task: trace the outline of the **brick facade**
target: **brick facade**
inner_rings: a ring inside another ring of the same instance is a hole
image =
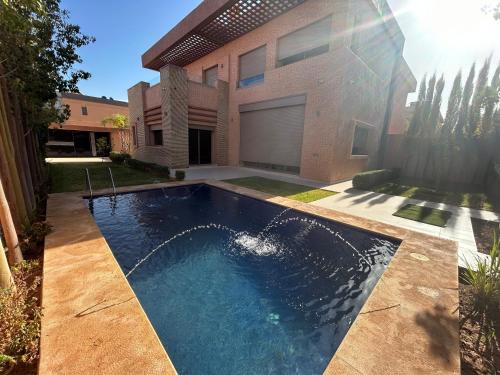
[[[305,178],[331,182],[348,179],[361,170],[374,166],[377,159],[378,144],[383,131],[385,117],[388,106],[393,67],[402,57],[401,40],[394,41],[395,51],[393,55],[377,57],[378,50],[372,50],[371,62],[375,61],[377,72],[350,49],[356,15],[363,14],[364,22],[376,22],[381,19],[372,2],[367,0],[309,0],[265,24],[184,67],[187,79],[201,82],[204,69],[218,66],[217,105],[217,125],[214,136],[214,150],[213,161],[220,165],[240,166],[240,105],[298,95],[306,95],[304,127],[300,167],[300,175]],[[329,52],[281,67],[277,66],[278,38],[331,15],[332,35]],[[238,87],[239,73],[239,56],[266,44],[266,60],[265,77],[263,83],[243,88]],[[362,157],[351,156],[351,150],[356,124],[370,129],[369,155]],[[180,128],[176,128],[179,133],[173,133],[172,149],[179,161],[184,161],[183,156],[186,145]],[[398,98],[392,101],[398,105],[406,101],[406,95],[412,88],[404,87],[394,91]],[[178,113],[176,119],[187,131],[188,125]],[[166,81],[164,71],[172,71],[171,67],[161,68],[162,85]],[[392,43],[389,33],[382,43]],[[214,97],[207,98],[206,109]]]

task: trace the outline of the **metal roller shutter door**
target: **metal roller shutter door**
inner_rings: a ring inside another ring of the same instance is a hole
[[[244,112],[240,113],[240,158],[243,163],[248,162],[254,164],[261,164],[271,166],[278,166],[293,167],[296,171],[300,166],[304,121],[304,105],[282,107]]]

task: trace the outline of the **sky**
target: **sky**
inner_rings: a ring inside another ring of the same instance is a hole
[[[96,37],[96,42],[79,50],[84,62],[78,67],[91,72],[92,76],[88,81],[81,82],[79,86],[82,93],[95,96],[110,96],[118,100],[127,100],[127,89],[140,81],[153,81],[159,76],[158,72],[142,68],[141,63],[141,55],[171,28],[199,4],[201,0],[184,0],[180,1],[168,0],[62,0],[62,7],[70,11],[70,21],[81,26],[82,32]],[[484,14],[482,7],[500,0],[388,0],[406,38],[404,56],[418,81],[426,74],[443,73],[446,81],[444,96],[448,96],[454,76],[462,68],[465,76],[473,62],[480,64],[492,53],[494,66],[500,61],[500,20],[495,21],[491,15]],[[409,96],[409,101],[415,100],[416,94]]]

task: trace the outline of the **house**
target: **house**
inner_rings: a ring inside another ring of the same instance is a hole
[[[135,158],[176,168],[185,168],[192,165],[209,164],[263,168],[297,174],[305,178],[329,182],[348,179],[358,172],[377,165],[378,150],[381,137],[386,134],[393,114],[403,113],[407,94],[415,90],[416,81],[402,56],[404,37],[386,2],[381,0],[205,0],[142,55],[142,66],[160,72],[160,83],[153,86],[141,81],[128,90],[131,129],[133,138],[132,154]]]
[[[102,124],[103,119],[114,114],[122,114],[128,116],[128,103],[104,97],[96,97],[84,95],[77,93],[60,93],[58,101],[58,106],[67,105],[70,109],[70,118],[61,124],[55,122],[49,126],[48,141],[46,144],[47,156],[94,156],[103,153],[99,146],[100,145],[108,144],[108,148],[105,154],[111,150],[121,151],[122,146],[120,138],[119,130],[107,125]]]

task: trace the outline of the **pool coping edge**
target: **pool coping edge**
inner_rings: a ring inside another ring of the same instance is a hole
[[[446,328],[453,337],[454,331],[458,332],[458,260],[456,243],[393,226],[327,209],[242,187],[221,181],[203,179],[132,186],[117,188],[117,194],[204,183],[212,186],[328,219],[363,230],[381,234],[401,241],[400,247],[365,303],[326,369],[324,374],[419,374],[429,370],[436,374],[458,374],[460,368],[458,338],[442,344],[448,349],[446,355],[435,355],[436,340],[429,328],[439,329],[440,320],[450,322]],[[148,339],[153,355],[145,360],[142,353],[136,353],[135,347],[129,348],[130,356],[118,365],[106,361],[113,361],[115,355],[100,357],[97,363],[106,368],[106,373],[120,373],[131,368],[136,360],[152,370],[147,373],[176,373],[166,349],[162,344],[84,202],[87,192],[50,193],[47,210],[47,221],[55,220],[54,232],[47,237],[45,261],[59,263],[53,259],[69,253],[79,259],[83,257],[81,245],[83,238],[74,243],[60,245],[64,237],[74,221],[66,219],[69,211],[89,224],[89,217],[96,228],[91,228],[100,252],[105,252],[105,266],[114,276],[114,280],[131,299],[131,309],[140,321],[145,334],[135,341],[128,341],[128,346],[138,345]],[[78,366],[78,371],[95,371],[95,363],[87,359],[87,365],[79,361],[67,362],[75,356],[67,346],[61,348],[61,341],[52,336],[69,329],[73,321],[71,314],[54,323],[53,309],[49,308],[42,319],[40,373],[61,373]],[[65,289],[49,281],[55,277],[65,279],[64,272],[44,267],[42,304],[61,302]],[[394,342],[384,342],[385,346],[395,346],[396,351],[381,348],[380,341],[381,328],[383,333],[388,333]],[[412,268],[419,268],[418,276],[425,276],[420,280],[411,280],[415,275],[402,274],[402,269],[416,271]],[[122,318],[123,311],[115,311],[119,308],[105,310],[105,314],[118,319]],[[404,327],[406,321],[406,329],[400,338],[390,330],[401,323]],[[65,362],[66,367],[54,368],[54,355],[60,355],[65,353],[57,362],[58,367]],[[94,197],[112,193],[111,189],[94,191]],[[437,259],[444,263],[437,266],[429,267],[429,262]],[[83,354],[81,346],[78,355],[90,358],[96,353]],[[99,337],[99,325],[87,327],[92,328]],[[365,351],[375,344],[374,355]],[[434,311],[437,305],[444,305],[444,310]],[[441,272],[440,277],[431,276],[436,270]],[[69,201],[69,207],[65,207],[60,201]],[[106,350],[117,345],[106,343]],[[408,298],[417,301],[417,305],[409,303]],[[423,314],[420,321],[416,321],[418,313]],[[100,291],[93,291],[96,300]],[[407,318],[414,318],[416,322],[410,323]],[[121,332],[114,337],[119,341]],[[420,353],[420,358],[416,358],[415,352]]]

